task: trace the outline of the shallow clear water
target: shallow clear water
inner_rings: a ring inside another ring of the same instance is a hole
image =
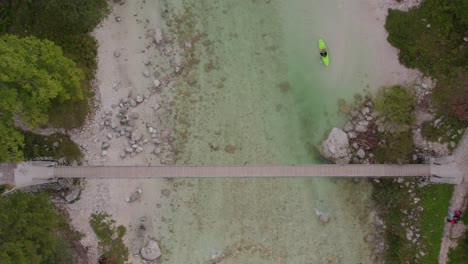
[[[177,160],[178,164],[264,164],[321,163],[315,147],[331,127],[343,124],[344,116],[338,113],[338,99],[350,100],[354,93],[363,91],[368,84],[372,85],[372,57],[362,59],[367,47],[357,37],[347,38],[356,31],[346,17],[353,21],[360,18],[352,16],[353,9],[358,7],[360,1],[314,1],[298,0],[290,1],[270,0],[206,1],[160,0],[168,28],[180,44],[190,40],[193,45],[192,60],[185,59],[186,67],[176,87],[175,112]],[[365,234],[368,222],[366,209],[370,187],[364,182],[355,184],[348,180],[314,179],[187,179],[173,181],[171,199],[159,209],[166,218],[159,235],[163,242],[163,263],[370,263],[370,250],[362,238]],[[324,38],[330,49],[331,65],[327,68],[321,62],[318,52],[318,38]],[[332,214],[332,221],[326,225],[320,224],[316,210]]]

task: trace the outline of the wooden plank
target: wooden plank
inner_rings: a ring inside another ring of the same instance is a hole
[[[54,177],[63,178],[165,178],[184,177],[188,178],[193,177],[398,177],[427,176],[431,175],[431,165],[421,164],[393,165],[374,164],[370,165],[355,164],[357,165],[272,165],[224,166],[106,166],[54,167]]]

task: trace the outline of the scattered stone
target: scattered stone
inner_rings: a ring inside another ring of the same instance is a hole
[[[184,46],[185,48],[185,50],[191,50],[192,48],[192,43],[190,42],[185,42]]]
[[[416,158],[418,158],[416,154],[413,154],[413,159],[414,161],[418,159]]]
[[[157,28],[156,28],[154,33],[153,36],[153,41],[157,44],[159,45],[162,41],[163,40],[162,35],[161,29],[159,27]]]
[[[110,133],[108,133],[107,136],[108,139],[112,139],[113,137],[114,136]]]
[[[351,139],[357,138],[357,134],[356,133],[351,131],[351,132],[348,133],[348,137]]]
[[[126,156],[126,152],[125,151],[121,151],[123,152],[119,152],[121,153],[119,154],[121,158],[125,158]]]
[[[129,198],[129,202],[134,202],[139,200],[141,195],[142,194],[138,192],[133,192],[130,196]]]
[[[136,150],[137,153],[139,153],[143,151],[144,149],[141,147],[137,147]]]
[[[137,191],[139,194],[142,194],[142,189],[140,188],[138,188]]]
[[[427,24],[426,27],[429,28],[431,27],[431,24]]]
[[[155,148],[156,149],[152,152],[156,155],[162,154],[161,153],[161,149],[162,148],[159,147]]]
[[[350,122],[348,122],[345,126],[343,130],[347,132],[349,132],[353,130],[353,128],[354,128],[352,123]]]
[[[148,69],[146,69],[141,73],[146,77],[150,77],[151,75]]]
[[[121,56],[121,51],[119,50],[115,50],[113,54],[115,55],[113,56],[117,58]]]
[[[134,107],[138,104],[137,103],[135,100],[131,99],[130,101],[130,105],[133,107]]]
[[[456,147],[456,143],[454,141],[450,141],[450,146],[451,148],[455,148]]]
[[[129,147],[127,147],[126,149],[125,147],[125,152],[128,153],[132,153],[133,152],[133,148]]]
[[[133,131],[131,135],[131,140],[137,142],[135,141],[139,141],[142,137],[142,133],[141,133],[137,131]]]
[[[161,253],[158,242],[150,239],[146,244],[145,246],[140,249],[140,254],[143,259],[149,261],[153,261],[157,259],[161,256]]]
[[[161,194],[164,196],[168,198],[170,196],[171,192],[169,189],[163,189],[162,191],[161,189]]]
[[[105,157],[106,155],[107,157],[108,153],[106,150],[103,150],[101,154],[101,156]]]
[[[235,153],[235,152],[237,149],[237,147],[233,145],[229,144],[225,146],[224,151],[227,153],[231,154]]]
[[[74,188],[74,190],[73,188],[69,194],[65,196],[65,200],[69,203],[71,203],[77,200],[79,197],[81,193],[81,189],[79,188]]]
[[[110,144],[108,142],[104,141],[103,143],[102,141],[101,149],[103,150],[107,150],[110,146]]]
[[[155,79],[153,83],[154,87],[155,88],[159,88],[161,84],[160,80],[156,79]]]
[[[366,116],[366,115],[370,113],[370,109],[367,107],[363,108],[361,111],[362,115]]]
[[[115,19],[116,22],[121,22],[121,17],[120,16],[116,16]]]
[[[54,148],[58,148],[60,144],[57,140],[55,143],[54,141],[52,145]]]
[[[174,73],[177,74],[181,73],[182,68],[180,67],[182,66],[176,66],[174,70]]]
[[[138,112],[134,112],[130,113],[130,118],[135,119],[135,120],[139,118],[139,116]]]
[[[366,154],[364,150],[361,148],[356,152],[356,155],[361,159],[363,159],[364,158]]]
[[[154,132],[154,128],[152,127],[148,127],[148,129],[149,133],[153,133]]]
[[[331,220],[331,217],[328,215],[324,214],[320,214],[319,219],[321,223],[326,224]]]
[[[366,126],[358,125],[355,127],[355,131],[360,132],[362,133],[367,131],[367,127]]]
[[[137,96],[136,98],[136,102],[139,103],[143,102],[143,98],[141,96]]]

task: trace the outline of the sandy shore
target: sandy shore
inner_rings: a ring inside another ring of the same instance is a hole
[[[174,87],[172,80],[178,76],[174,73],[184,49],[167,44],[155,45],[154,34],[157,28],[163,28],[161,24],[159,1],[129,1],[123,5],[112,3],[113,12],[93,32],[99,43],[96,99],[98,109],[84,129],[73,134],[72,139],[80,145],[85,156],[84,165],[142,165],[168,163],[174,162],[171,129],[172,124],[164,122],[170,115],[170,102]],[[130,250],[130,263],[142,263],[141,259],[135,255],[147,238],[138,231],[138,226],[144,222],[147,235],[158,226],[152,226],[153,220],[162,218],[153,209],[166,198],[160,192],[170,184],[162,180],[87,180],[80,199],[67,207],[74,226],[86,235],[81,242],[88,248],[91,261],[96,264],[97,256],[97,240],[89,225],[89,218],[92,213],[102,211],[111,214],[118,224],[126,226],[128,231],[125,240]],[[377,77],[382,78],[384,84],[410,83],[418,76],[418,72],[407,69],[398,63],[396,50],[386,42],[387,35],[383,26],[389,5],[394,7],[395,1],[385,0],[376,1],[364,0],[363,17],[371,23],[379,23],[380,27],[368,27],[376,32],[367,32],[375,41],[380,63],[387,70]],[[143,139],[135,140],[141,142],[130,152],[124,152],[128,148],[133,148],[127,134],[122,135],[119,129],[127,127],[142,134],[148,142],[144,143]],[[125,200],[139,188],[143,193],[136,202],[129,203]],[[129,118],[132,126],[120,125],[120,120]],[[154,82],[157,78],[161,82],[160,87],[156,88]],[[126,109],[121,116],[116,116],[122,108]],[[150,132],[149,127],[154,128],[157,132]],[[124,158],[121,158],[122,153],[126,153]],[[400,8],[408,8],[405,4]],[[109,147],[102,146],[108,143]]]

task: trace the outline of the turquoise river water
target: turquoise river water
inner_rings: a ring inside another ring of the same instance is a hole
[[[166,29],[181,45],[188,40],[192,43],[191,59],[187,61],[175,95],[174,112],[178,164],[266,164],[321,163],[315,147],[332,127],[343,125],[345,116],[339,113],[338,100],[351,101],[354,95],[378,84],[372,53],[372,45],[361,38],[359,16],[355,15],[363,1],[313,0],[170,0],[160,0]],[[368,230],[369,196],[371,188],[366,182],[356,183],[342,179],[190,179],[174,180],[170,203],[162,204],[160,210],[169,224],[162,224],[160,237],[163,242],[163,263],[240,263],[244,264],[283,263],[293,264],[316,263],[371,263],[371,253],[363,237]],[[322,64],[318,52],[318,38],[324,38],[330,50],[331,63],[328,68]],[[332,220],[326,225],[318,221],[317,210],[332,215]]]

